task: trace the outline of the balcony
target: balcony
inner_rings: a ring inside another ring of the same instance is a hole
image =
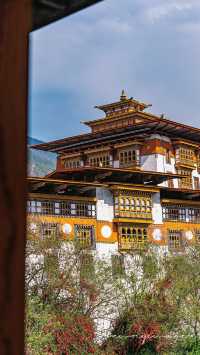
[[[195,152],[191,149],[183,148],[181,147],[176,150],[176,165],[179,166],[185,166],[189,168],[194,168],[195,166]]]

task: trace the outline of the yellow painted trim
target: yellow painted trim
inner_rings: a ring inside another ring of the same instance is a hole
[[[152,187],[151,188],[144,186],[146,185],[141,185],[141,187],[139,186],[128,187],[127,185],[121,185],[113,186],[114,185],[110,186],[110,189],[113,190],[123,190],[121,189],[125,190],[146,192],[159,192],[160,190],[160,188],[154,187],[156,188]]]
[[[186,230],[187,231],[191,229],[193,230],[198,229],[200,229],[200,223],[195,223],[175,221],[174,222],[172,221],[165,221],[163,225],[168,229]]]
[[[57,194],[59,195],[53,194],[46,194],[34,193],[30,193],[28,196],[28,198],[34,199],[41,198],[39,199],[50,200],[62,200],[79,201],[92,202],[96,202],[96,198],[79,196],[64,196]]]
[[[114,144],[114,148],[128,147],[137,145],[141,145],[144,143],[137,140],[135,142],[133,139],[133,141],[125,143],[122,143]]]
[[[113,222],[119,223],[122,222],[141,224],[151,224],[153,223],[152,220],[144,219],[145,220],[141,219],[125,218],[121,217],[123,218],[115,218],[114,217]]]
[[[175,204],[182,205],[187,205],[191,206],[191,207],[195,205],[200,206],[200,201],[195,201],[189,200],[191,201],[186,200],[170,199],[162,199],[161,202],[161,204],[173,204],[171,205]]]

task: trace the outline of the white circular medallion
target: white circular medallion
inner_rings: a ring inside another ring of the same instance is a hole
[[[193,235],[192,231],[186,231],[185,234],[186,239],[190,241],[191,240],[193,239]]]
[[[110,226],[106,225],[104,225],[103,227],[102,225],[101,232],[102,236],[105,238],[109,238],[111,236],[112,232],[112,230]]]
[[[157,228],[157,230],[156,228],[153,232],[153,239],[156,241],[161,241],[162,237],[162,235],[161,230]]]
[[[72,228],[71,224],[67,223],[63,225],[62,228],[63,233],[68,234],[70,234],[72,230]]]

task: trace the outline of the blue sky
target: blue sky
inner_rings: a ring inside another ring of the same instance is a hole
[[[150,111],[157,114],[165,113],[166,117],[181,122],[190,124],[200,128],[200,0],[106,0],[101,3],[48,26],[31,34],[30,93],[29,134],[33,137],[46,141],[87,132],[88,128],[79,121],[94,119],[102,116],[100,111],[93,109],[95,105],[116,101],[119,97],[122,89],[126,90],[128,95],[153,105]]]

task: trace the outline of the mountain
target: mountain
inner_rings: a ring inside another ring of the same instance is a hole
[[[44,176],[55,170],[56,164],[56,154],[39,150],[37,150],[30,148],[30,146],[36,144],[43,143],[43,142],[37,139],[30,137],[28,137],[28,176]]]

